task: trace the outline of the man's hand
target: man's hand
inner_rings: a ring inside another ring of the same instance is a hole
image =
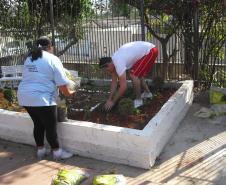
[[[104,107],[106,111],[110,111],[114,105],[114,102],[111,100],[107,100]]]

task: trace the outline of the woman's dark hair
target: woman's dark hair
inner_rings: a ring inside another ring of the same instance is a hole
[[[39,38],[36,42],[34,46],[29,55],[30,57],[31,55],[32,61],[37,60],[37,59],[42,57],[42,50],[47,50],[52,44],[51,40],[46,36],[43,36]]]

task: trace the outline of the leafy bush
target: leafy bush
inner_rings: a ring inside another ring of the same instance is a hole
[[[127,116],[131,114],[133,114],[134,111],[133,100],[129,98],[123,98],[119,101],[118,106],[118,110],[120,115]]]
[[[11,103],[17,102],[16,101],[17,97],[16,96],[16,91],[12,89],[5,89],[4,92],[4,98],[6,99]]]
[[[154,78],[152,82],[153,86],[153,88],[157,91],[158,91],[162,90],[164,83],[164,79],[161,77],[158,76]]]

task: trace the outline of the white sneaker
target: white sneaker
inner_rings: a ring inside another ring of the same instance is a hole
[[[53,158],[56,160],[67,159],[73,156],[73,154],[60,148],[61,149],[59,149],[55,151],[53,151]]]
[[[44,158],[46,156],[50,154],[50,150],[45,149],[47,148],[41,148],[43,149],[38,149],[37,152],[37,158],[40,160]]]
[[[144,99],[150,98],[150,100],[153,96],[154,95],[150,92],[144,92],[141,94],[141,98]]]
[[[143,105],[143,100],[141,99],[135,99],[134,102],[134,108],[135,108],[139,107]]]

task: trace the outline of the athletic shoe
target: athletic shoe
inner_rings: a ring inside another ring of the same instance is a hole
[[[73,156],[73,154],[60,148],[61,149],[59,149],[55,151],[53,151],[53,158],[56,160],[67,159]]]
[[[50,154],[50,150],[47,150],[44,146],[42,149],[38,149],[37,152],[37,158],[40,160],[44,158],[46,156]]]
[[[137,108],[143,105],[143,100],[141,99],[135,99],[134,102],[134,108]]]
[[[141,98],[144,99],[150,98],[150,100],[153,96],[151,92],[144,92],[141,94]]]

